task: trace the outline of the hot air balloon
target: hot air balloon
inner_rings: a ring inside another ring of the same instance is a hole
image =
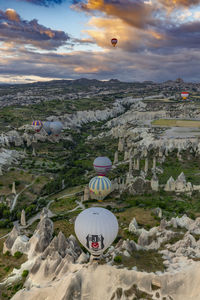
[[[111,41],[112,46],[115,47],[117,44],[118,40],[116,38],[112,38]]]
[[[32,122],[32,126],[33,126],[36,132],[40,132],[41,129],[43,125],[41,121],[37,120]]]
[[[50,125],[50,129],[52,133],[53,134],[57,136],[59,135],[63,127],[63,124],[59,121],[54,121],[56,122],[51,122]]]
[[[43,123],[43,127],[45,131],[48,135],[51,135],[52,133],[50,128],[51,122],[47,121]]]
[[[112,186],[111,182],[107,177],[103,176],[97,176],[93,178],[92,178],[89,183],[89,189],[91,194],[93,194],[94,198],[98,199],[96,200],[102,201],[112,190]]]
[[[78,239],[85,248],[94,256],[100,256],[112,243],[115,239],[118,233],[118,222],[114,214],[108,210],[100,207],[91,207],[81,212],[77,217],[75,221],[75,226],[74,230]]]
[[[107,157],[98,157],[94,160],[93,165],[96,172],[99,176],[104,176],[109,172],[112,167],[112,163],[110,159]]]
[[[182,92],[181,95],[184,101],[185,100],[188,98],[189,94],[188,92]]]

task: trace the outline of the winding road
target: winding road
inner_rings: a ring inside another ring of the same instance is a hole
[[[25,186],[25,188],[18,193],[15,197],[12,205],[10,211],[13,211],[16,205],[18,197],[28,188],[33,185],[35,181],[37,178],[35,178],[31,184]]]

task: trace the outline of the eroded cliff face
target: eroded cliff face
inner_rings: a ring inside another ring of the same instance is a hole
[[[160,226],[152,228],[148,231],[143,228],[139,228],[135,219],[130,223],[129,231],[134,232],[138,237],[138,244],[133,241],[125,240],[120,240],[115,247],[111,246],[100,263],[89,261],[89,256],[83,252],[74,236],[66,238],[61,232],[56,236],[53,237],[53,222],[48,218],[45,209],[41,215],[41,219],[32,237],[29,239],[22,236],[19,229],[15,227],[8,237],[4,245],[4,252],[9,251],[13,254],[14,252],[19,251],[27,254],[27,262],[24,263],[19,270],[14,270],[12,274],[0,286],[13,283],[20,278],[23,270],[29,270],[29,274],[27,278],[23,289],[13,296],[12,300],[72,300],[70,299],[91,300],[95,299],[102,300],[135,299],[196,300],[200,299],[200,288],[199,284],[200,268],[200,243],[193,237],[199,233],[200,227],[200,218],[193,220],[185,216],[178,218],[173,218],[169,221],[162,220]],[[132,253],[141,250],[146,251],[150,251],[155,248],[163,255],[165,268],[165,272],[158,272],[154,273],[140,272],[133,269],[129,270],[122,266],[119,268],[113,265],[113,258],[117,255],[125,255],[129,258]],[[183,231],[182,238],[173,244],[167,244],[176,233],[173,229],[178,227]],[[166,244],[164,250],[159,250],[162,243]]]
[[[188,300],[200,299],[200,292],[199,281],[198,279],[200,275],[200,262],[177,274],[165,274],[161,276],[158,276],[153,273],[149,274],[142,272],[130,271],[122,269],[117,269],[107,265],[98,265],[97,263],[80,265],[81,264],[70,264],[69,262],[64,271],[54,276],[53,280],[46,276],[44,283],[44,278],[41,273],[36,275],[31,274],[29,279],[27,282],[27,289],[19,291],[12,299],[15,300],[44,300],[46,299],[51,300],[86,299],[90,300],[97,299],[113,300],[122,299],[145,299]]]

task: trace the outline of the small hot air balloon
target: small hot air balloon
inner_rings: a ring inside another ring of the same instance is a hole
[[[45,131],[48,135],[51,135],[52,133],[50,128],[51,122],[47,121],[43,123],[43,127]]]
[[[43,125],[41,121],[37,120],[32,122],[32,126],[33,126],[36,132],[40,132],[41,129]]]
[[[116,38],[112,38],[111,41],[112,46],[115,47],[117,44],[118,40]]]
[[[75,221],[75,226],[74,230],[78,239],[85,248],[94,256],[100,256],[112,243],[115,239],[118,233],[118,222],[114,214],[108,210],[100,207],[91,207],[81,212],[77,217]]]
[[[89,183],[89,187],[90,193],[94,195],[94,196],[97,200],[102,201],[112,190],[112,186],[111,182],[107,177],[103,176],[97,176],[93,178],[92,178]]]
[[[182,91],[181,96],[183,99],[184,100],[186,100],[188,98],[189,94],[188,92],[183,92]]]
[[[58,136],[60,133],[63,127],[63,124],[59,121],[54,121],[56,122],[51,122],[50,125],[50,129],[53,135],[54,134],[56,136]]]
[[[109,172],[112,167],[112,163],[110,159],[107,157],[98,157],[94,160],[93,165],[96,172],[99,176],[104,176]]]

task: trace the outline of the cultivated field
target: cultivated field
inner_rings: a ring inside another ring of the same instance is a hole
[[[155,125],[167,127],[200,127],[200,121],[186,120],[169,119],[161,119],[157,120],[154,120],[152,123],[152,125]]]

